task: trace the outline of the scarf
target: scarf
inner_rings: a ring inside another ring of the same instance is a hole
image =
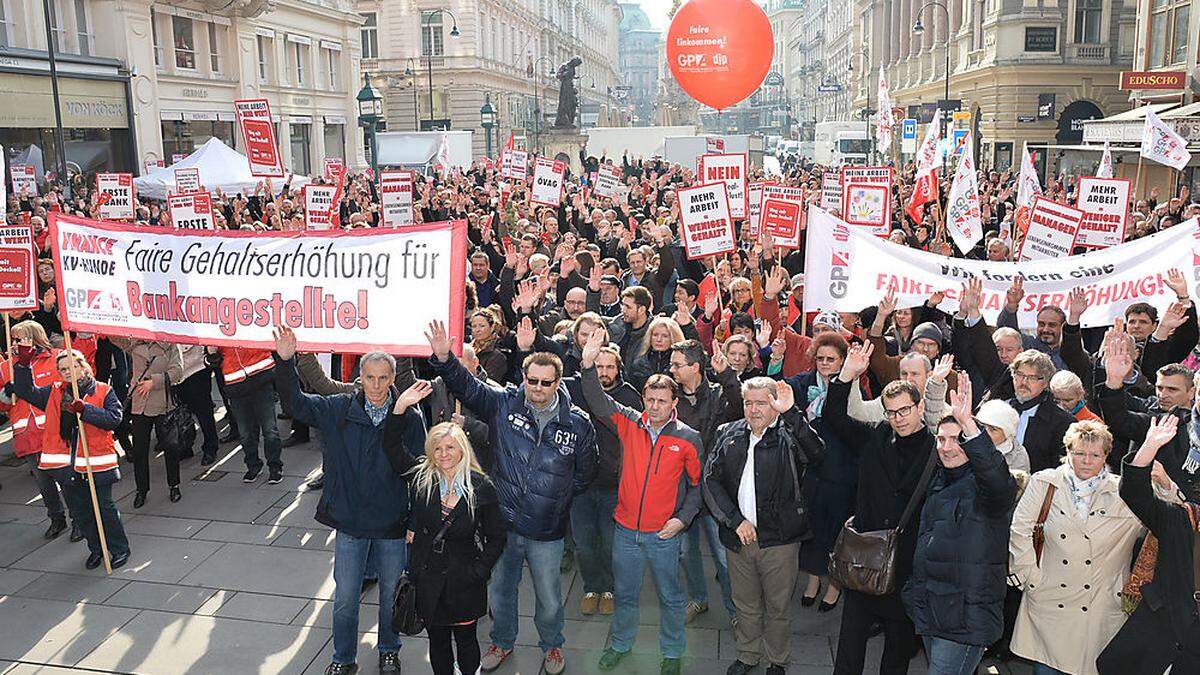
[[[1188,426],[1189,448],[1188,453],[1183,465],[1183,469],[1190,473],[1195,474],[1200,467],[1200,409],[1193,407],[1191,419]]]
[[[1014,447],[1014,440],[1008,437],[1004,442],[1000,444],[995,446],[996,450],[1000,452],[1002,456],[1006,456],[1013,451]]]
[[[1142,595],[1141,590],[1143,585],[1153,581],[1157,562],[1158,542],[1154,534],[1149,533],[1135,561],[1132,571],[1121,592],[1121,603],[1123,611],[1127,614],[1132,614],[1140,602]],[[1187,511],[1193,529],[1200,532],[1200,506],[1186,503],[1180,506]]]
[[[1085,405],[1086,401],[1085,399],[1081,399],[1072,409],[1073,410],[1069,411],[1072,416],[1076,415],[1082,410]]]
[[[440,492],[443,502],[452,494],[456,494],[461,499],[465,494],[465,482],[462,475],[456,475],[453,479],[448,481],[444,475],[439,471],[438,473]]]
[[[1107,465],[1095,476],[1089,479],[1081,479],[1076,476],[1073,467],[1068,466],[1067,476],[1070,489],[1070,497],[1077,512],[1081,517],[1086,517],[1095,492],[1108,475]]]
[[[1019,414],[1024,413],[1033,408],[1041,404],[1047,396],[1048,389],[1041,394],[1027,401],[1021,401],[1019,398],[1015,397],[1008,402]]]
[[[820,417],[822,413],[823,407],[828,391],[828,383],[823,376],[816,372],[815,377],[816,384],[809,386],[807,394],[809,401],[806,411],[807,418],[811,421]]]

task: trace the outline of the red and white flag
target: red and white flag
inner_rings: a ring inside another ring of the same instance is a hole
[[[450,153],[447,136],[442,133],[436,155],[435,168],[442,171],[449,171],[451,167],[450,160]]]
[[[1096,172],[1096,177],[1101,178],[1113,178],[1114,166],[1109,143],[1105,142],[1103,153]]]
[[[1016,221],[1019,233],[1026,233],[1034,200],[1042,191],[1038,174],[1031,154],[1028,149],[1024,149],[1018,182],[1018,187],[1016,201]]]
[[[927,128],[922,143],[917,152],[917,170],[915,175],[913,192],[905,211],[915,224],[921,223],[925,204],[936,201],[938,195],[937,172],[939,161],[938,145],[940,140],[941,110],[938,108]]]
[[[893,114],[889,88],[882,69],[879,74],[878,87],[878,112],[876,117],[877,125],[876,134],[879,146],[886,149],[891,147],[893,128],[896,124],[896,120]]]
[[[1164,123],[1151,109],[1147,108],[1140,152],[1141,157],[1181,170],[1188,164],[1191,158],[1191,153],[1187,150],[1185,139]]]
[[[965,254],[972,250],[983,236],[977,177],[974,163],[972,135],[968,132],[965,138],[963,151],[959,158],[956,172],[950,190],[947,205],[946,224],[950,234],[960,251]]]

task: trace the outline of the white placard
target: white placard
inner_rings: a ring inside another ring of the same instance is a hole
[[[414,225],[414,211],[413,206],[414,184],[412,173],[408,171],[398,171],[386,170],[380,172],[380,185],[382,216],[382,224],[387,227],[396,227]]]
[[[176,193],[181,195],[194,193],[202,191],[199,172],[199,167],[194,167],[190,168],[183,168],[173,169],[176,188]]]
[[[845,167],[842,171],[841,181],[842,185],[841,212],[844,219],[851,224],[868,227],[878,236],[886,237],[890,233],[892,213],[891,189],[893,172],[892,167]]]
[[[842,200],[842,177],[840,173],[826,172],[822,177],[821,207],[830,211],[840,211]]]
[[[180,195],[173,195],[168,198],[168,206],[172,227],[183,229],[203,229],[210,230],[215,229],[211,196],[207,191]]]
[[[736,246],[734,229],[730,212],[727,188],[725,182],[718,182],[677,191],[681,216],[681,231],[687,259],[696,259],[731,252]]]
[[[556,208],[560,205],[565,187],[565,180],[564,176],[566,167],[564,162],[541,157],[537,157],[535,165],[533,185],[530,194],[530,201],[534,204],[549,206]]]
[[[623,170],[617,167],[608,165],[600,165],[596,174],[595,187],[594,192],[596,196],[615,199],[623,177]]]
[[[337,186],[332,186],[308,184],[302,189],[306,227],[309,230],[328,230],[333,229],[333,213],[337,207],[336,200]]]
[[[727,187],[731,217],[737,219],[745,218],[747,211],[747,155],[743,153],[731,154],[706,154],[699,158],[700,171],[696,181],[701,184],[709,184],[722,181]]]
[[[100,219],[105,220],[131,220],[135,219],[133,175],[126,173],[98,173],[97,178],[97,203]]]
[[[748,197],[747,210],[747,224],[751,236],[756,238],[759,234],[760,220],[764,182],[753,182],[748,184],[747,193]]]
[[[1062,258],[1068,257],[1071,253],[1083,215],[1082,211],[1073,207],[1057,203],[1038,195],[1034,200],[1030,218],[1030,224],[1017,258],[1017,262]]]
[[[16,196],[21,197],[33,197],[38,195],[38,187],[36,178],[35,167],[28,165],[12,165],[9,170],[13,186],[13,191]]]
[[[1084,212],[1077,239],[1075,244],[1091,248],[1105,248],[1123,243],[1128,225],[1131,185],[1129,179],[1122,179],[1091,177],[1079,177],[1077,208]]]
[[[516,181],[524,182],[527,178],[528,160],[528,152],[515,149],[505,149],[502,153],[502,177]]]

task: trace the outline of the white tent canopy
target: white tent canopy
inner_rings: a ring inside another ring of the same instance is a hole
[[[163,200],[176,191],[174,170],[182,168],[199,168],[200,184],[213,193],[218,189],[230,196],[240,193],[246,196],[252,196],[259,182],[265,180],[251,175],[248,159],[243,155],[230,148],[217,138],[213,137],[185,158],[170,166],[156,168],[148,174],[134,179],[135,186],[139,197]],[[295,189],[311,181],[308,177],[290,174],[291,178],[291,187]],[[289,180],[285,177],[271,180],[273,193],[277,195]]]

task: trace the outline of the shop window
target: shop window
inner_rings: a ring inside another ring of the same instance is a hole
[[[78,53],[82,55],[90,55],[93,36],[89,29],[89,24],[87,14],[86,5],[84,0],[74,0],[74,9],[76,25],[76,35],[78,43]]]
[[[378,58],[378,35],[377,14],[374,12],[365,12],[360,15],[365,20],[360,29],[361,57],[364,59],[371,59]]]
[[[192,19],[178,16],[172,16],[173,43],[175,54],[175,66],[180,69],[195,70],[196,66],[195,53],[194,28]]]
[[[292,161],[292,171],[297,174],[306,175],[310,174],[310,134],[311,124],[298,124],[292,123],[290,127],[290,142]]]
[[[1151,14],[1149,38],[1150,52],[1149,67],[1156,68],[1171,64],[1183,62],[1186,58],[1189,37],[1188,28],[1191,0],[1151,0]]]

